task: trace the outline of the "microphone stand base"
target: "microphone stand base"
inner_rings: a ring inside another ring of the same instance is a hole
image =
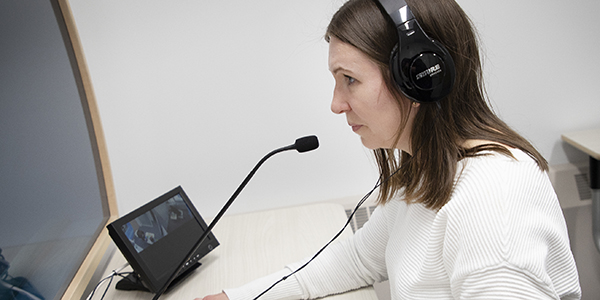
[[[149,290],[143,283],[137,274],[133,272],[128,275],[122,279],[117,283],[115,287],[117,290],[134,291],[141,291],[150,292]],[[193,271],[200,267],[201,263],[197,262],[188,269],[174,279],[166,290],[165,292],[167,292],[172,288],[189,276]]]

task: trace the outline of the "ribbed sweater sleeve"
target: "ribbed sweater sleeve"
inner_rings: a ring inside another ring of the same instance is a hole
[[[364,227],[358,230],[353,237],[333,244],[314,261],[295,276],[303,289],[304,298],[312,299],[356,289],[386,280],[387,276],[387,270],[384,254],[387,246],[388,234],[386,217],[383,211],[376,209],[371,218]],[[295,269],[301,265],[300,263],[290,265],[290,268]]]

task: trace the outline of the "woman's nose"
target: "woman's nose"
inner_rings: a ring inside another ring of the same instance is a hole
[[[334,91],[334,92],[331,104],[331,111],[336,114],[340,114],[348,112],[350,110],[350,106],[346,100],[338,93]]]

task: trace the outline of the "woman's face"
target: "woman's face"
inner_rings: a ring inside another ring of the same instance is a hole
[[[329,68],[335,78],[335,85],[331,108],[334,113],[339,114],[345,113],[348,124],[354,132],[359,135],[364,146],[370,149],[386,148],[388,149],[397,148],[410,153],[410,134],[414,117],[418,109],[418,105],[409,110],[410,104],[409,100],[403,101],[409,114],[406,125],[397,144],[393,144],[403,121],[403,117],[399,105],[386,86],[378,66],[363,53],[356,48],[332,36],[329,45]]]

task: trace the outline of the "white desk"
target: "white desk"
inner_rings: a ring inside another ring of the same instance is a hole
[[[221,245],[201,260],[202,265],[183,282],[162,296],[161,300],[175,299],[182,300],[190,300],[219,292],[225,288],[237,287],[254,279],[280,270],[287,264],[312,255],[332,238],[346,222],[346,215],[342,206],[337,204],[315,204],[310,205],[223,217],[212,231]],[[128,299],[151,300],[154,294],[138,291],[121,291],[114,288],[119,277],[115,277],[105,299]],[[372,286],[325,299],[378,300]],[[108,265],[106,275],[126,262],[118,249]],[[353,235],[349,226],[339,239],[343,239]],[[93,299],[99,299],[104,290],[105,284],[96,293]]]
[[[592,191],[592,217],[593,237],[597,250],[600,251],[600,129],[589,130],[569,133],[561,135],[563,140],[580,150],[589,155],[589,171],[590,187]]]
[[[594,130],[589,130],[574,132],[567,133],[562,135],[562,139],[573,146],[587,154],[591,157],[597,160],[600,160],[600,129],[592,129]]]

